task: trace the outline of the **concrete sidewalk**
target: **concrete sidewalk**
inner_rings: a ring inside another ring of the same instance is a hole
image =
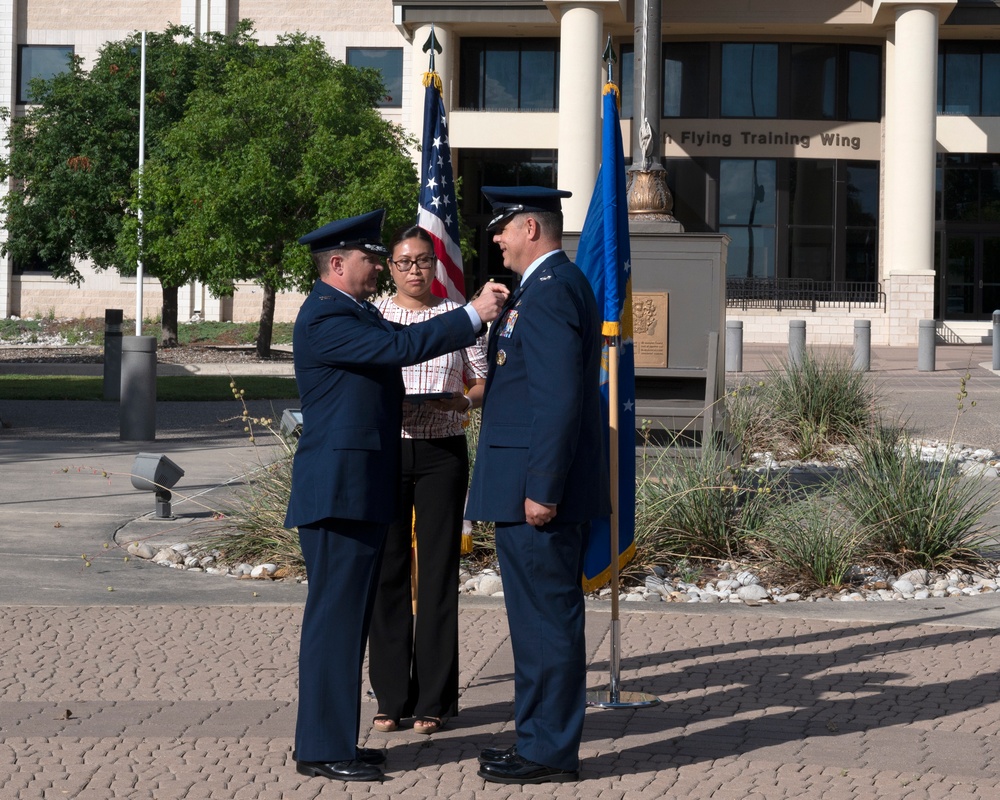
[[[622,689],[658,696],[661,705],[648,709],[587,711],[581,782],[522,789],[485,784],[475,773],[478,749],[513,743],[511,655],[502,605],[495,600],[463,600],[461,611],[461,714],[437,735],[367,734],[375,703],[365,703],[363,743],[388,748],[388,779],[382,784],[345,784],[298,776],[292,758],[298,629],[306,586],[248,581],[169,570],[125,557],[114,543],[115,532],[153,510],[153,497],[132,488],[127,477],[136,451],[164,452],[186,471],[174,494],[175,521],[152,533],[156,541],[184,540],[187,526],[203,524],[265,454],[251,448],[240,427],[226,423],[234,404],[158,404],[156,443],[119,443],[116,410],[105,403],[14,404],[0,400],[0,413],[15,426],[0,433],[0,562],[6,567],[0,589],[5,638],[0,670],[0,800],[226,799],[280,800],[379,796],[463,800],[531,795],[602,800],[673,798],[989,798],[1000,797],[999,596],[885,603],[805,603],[758,607],[623,603],[621,625]],[[936,373],[917,373],[915,351],[874,352],[873,369],[893,408],[917,420],[922,435],[945,438],[958,418],[958,439],[999,450],[1000,378],[989,369],[989,348],[939,348]],[[589,685],[607,685],[610,618],[607,603],[591,603],[588,613]],[[780,348],[749,348],[743,359],[747,374],[765,376],[765,361],[783,356]],[[969,398],[978,404],[959,416],[955,396],[967,369]]]

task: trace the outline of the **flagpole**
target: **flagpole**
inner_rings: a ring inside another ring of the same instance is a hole
[[[608,337],[609,373],[609,452],[612,454],[610,460],[611,512],[610,520],[611,608],[611,637],[609,685],[609,700],[615,702],[620,701],[620,647],[619,568],[619,459],[620,452],[619,431],[619,367],[618,336]]]
[[[611,510],[609,526],[611,606],[609,674],[609,691],[588,691],[586,702],[588,706],[607,708],[636,708],[651,707],[659,704],[659,698],[636,692],[622,692],[620,688],[620,640],[619,564],[620,522],[619,461],[621,457],[619,372],[621,325],[618,321],[610,327],[602,326],[608,353],[608,413]],[[604,57],[608,69],[607,84],[613,84],[613,64],[616,59],[609,35]],[[617,122],[617,114],[610,114],[604,121]],[[602,164],[602,171],[613,168],[613,164]],[[629,457],[634,459],[634,444],[629,444],[632,453]],[[634,440],[634,431],[627,431],[628,436]],[[620,320],[620,311],[615,319]]]
[[[608,373],[610,477],[612,508],[610,518],[610,553],[611,621],[610,626],[609,687],[608,691],[596,690],[588,691],[586,705],[593,707],[617,709],[654,707],[660,703],[659,698],[639,692],[620,691],[620,612],[619,589],[619,523],[618,460],[620,453],[619,418],[619,335],[606,338],[608,349]]]
[[[138,184],[138,251],[136,282],[136,336],[141,336],[142,332],[143,310],[143,282],[144,278],[143,259],[143,219],[142,196],[142,178],[144,167],[145,126],[146,59],[146,31],[142,31],[141,43],[140,92],[139,125]]]

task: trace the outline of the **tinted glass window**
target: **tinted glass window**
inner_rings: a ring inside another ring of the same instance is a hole
[[[484,100],[482,107],[486,109],[514,109],[518,107],[518,98],[520,82],[519,67],[519,54],[516,49],[498,49],[488,49],[485,53],[483,82],[484,90],[483,94]]]
[[[852,47],[847,50],[848,73],[847,100],[847,119],[876,121],[880,119],[881,95],[881,50],[875,47]]]
[[[772,118],[777,116],[777,94],[778,48],[777,44],[731,43],[722,45],[721,82],[721,112],[723,117],[755,117]]]
[[[30,82],[34,79],[48,80],[58,74],[70,70],[70,57],[74,54],[73,46],[24,45],[19,48],[19,60],[18,103],[28,103],[32,101],[30,90]]]
[[[832,225],[834,218],[835,162],[828,160],[792,160],[789,166],[789,224],[794,225]]]
[[[461,108],[476,110],[556,110],[558,105],[559,42],[553,39],[529,39],[523,40],[466,38],[461,41],[459,95]]]
[[[558,53],[550,49],[524,47],[521,53],[520,70],[520,101],[517,107],[523,109],[551,110],[557,107],[556,94],[556,83],[552,78],[557,72],[557,63]]]
[[[984,53],[982,57],[982,81],[981,104],[981,114],[988,116],[1000,116],[1000,53]]]
[[[709,49],[706,43],[668,43],[663,44],[663,117],[687,117],[700,118],[709,116]]]
[[[380,73],[386,90],[384,98],[377,104],[381,107],[402,107],[402,92],[403,52],[401,48],[347,48],[347,63],[351,66],[361,68],[373,68]]]
[[[879,193],[879,168],[877,163],[865,164],[849,162],[846,166],[846,225],[851,226],[868,226],[878,228]]]
[[[791,117],[801,119],[832,119],[836,117],[837,79],[837,47],[833,45],[792,45],[791,52],[790,87],[791,97]]]
[[[771,160],[735,160],[725,159],[720,161],[719,198],[719,224],[775,224],[775,162]]]
[[[980,109],[979,99],[980,85],[980,57],[978,53],[960,52],[947,52],[944,59],[944,114],[979,115]]]
[[[789,277],[795,279],[806,279],[818,281],[832,281],[834,252],[833,229],[831,225],[821,227],[790,227],[789,232]]]

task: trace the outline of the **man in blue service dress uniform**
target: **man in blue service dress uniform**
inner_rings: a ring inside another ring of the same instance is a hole
[[[388,254],[381,242],[382,209],[360,216],[333,222],[299,239],[310,248],[320,276],[298,313],[293,332],[294,365],[302,410],[302,430],[293,464],[291,496],[284,525],[298,528],[309,584],[302,625],[299,661],[299,697],[295,757],[299,773],[343,780],[381,780],[384,751],[358,747],[363,660],[386,527],[394,518],[400,466],[399,435],[404,388],[400,368],[473,344],[483,324],[495,318],[507,293],[504,288],[492,285],[470,304],[420,324],[404,327],[387,323],[366,299],[374,293],[382,256]]]
[[[466,514],[469,519],[496,521],[496,538],[515,665],[514,708],[517,742],[508,750],[486,749],[480,754],[480,774],[488,781],[519,784],[577,780],[586,694],[586,677],[582,564],[591,519],[609,513],[609,492],[600,400],[601,329],[598,309],[588,280],[561,249],[562,221],[560,199],[570,193],[541,187],[482,188],[495,213],[487,228],[502,251],[504,265],[522,278],[491,330],[488,347],[489,366],[479,443]]]

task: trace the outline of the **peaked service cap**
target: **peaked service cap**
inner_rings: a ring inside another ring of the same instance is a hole
[[[381,240],[381,229],[385,214],[384,209],[379,209],[365,214],[331,222],[299,238],[298,243],[309,246],[311,252],[319,252],[334,249],[363,249],[381,256],[388,256],[388,251]]]
[[[517,214],[527,212],[550,212],[561,213],[561,198],[571,197],[572,193],[568,191],[537,186],[526,186],[504,187],[484,186],[481,191],[492,206],[493,215],[486,227],[486,231],[493,231],[503,223]]]

